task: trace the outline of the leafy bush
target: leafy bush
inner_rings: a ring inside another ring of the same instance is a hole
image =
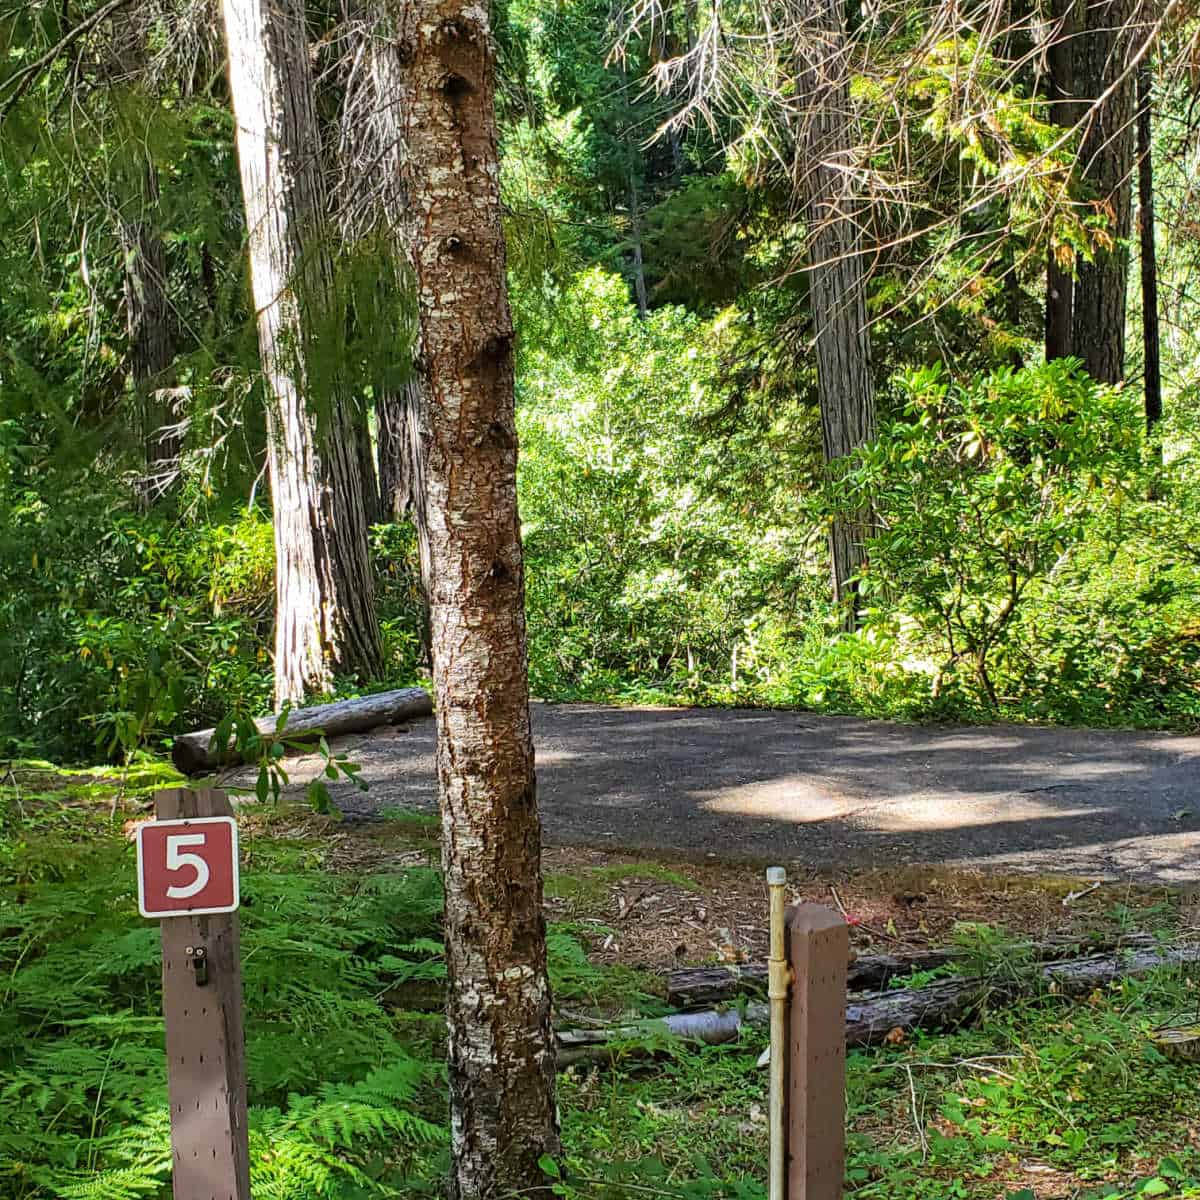
[[[869,622],[903,628],[906,617],[938,657],[930,697],[938,698],[946,678],[966,664],[991,708],[1001,703],[993,673],[1010,645],[1014,626],[1032,597],[1088,539],[1106,544],[1113,527],[1099,520],[1105,509],[1135,500],[1142,477],[1137,412],[1127,392],[1099,388],[1071,362],[1063,359],[1016,372],[1006,369],[959,386],[937,367],[900,376],[901,416],[883,429],[876,441],[859,453],[832,489],[838,510],[847,513],[873,512],[868,561],[859,582]]]
[[[270,523],[255,511],[229,522],[171,524],[167,519],[110,513],[112,497],[79,495],[69,504],[51,505],[31,491],[8,506],[3,568],[12,585],[0,599],[0,625],[6,632],[0,652],[0,739],[25,750],[65,759],[127,752],[156,737],[218,716],[238,700],[256,708],[270,701],[271,671],[268,648],[273,615],[273,552]]]
[[[555,334],[524,350],[519,379],[519,417],[522,446],[520,493],[527,561],[532,684],[536,695],[634,696],[655,691],[714,700],[734,693],[734,649],[739,650],[743,691],[754,686],[755,646],[771,638],[779,612],[815,601],[814,564],[805,549],[806,535],[790,531],[783,496],[727,485],[725,448],[705,435],[702,423],[714,403],[717,365],[712,326],[678,309],[662,308],[640,321],[619,279],[594,271],[580,276],[558,306]]]

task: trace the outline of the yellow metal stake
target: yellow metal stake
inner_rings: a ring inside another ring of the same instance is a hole
[[[770,1144],[768,1200],[785,1200],[786,1182],[785,1078],[787,1053],[787,1005],[791,972],[786,957],[785,922],[786,888],[786,870],[781,867],[770,867],[766,873],[769,896],[770,953],[768,959],[768,997],[770,1005],[770,1065],[769,1100]]]

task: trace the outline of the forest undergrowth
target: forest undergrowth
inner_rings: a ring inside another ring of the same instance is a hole
[[[784,414],[775,433],[747,428],[713,439],[712,423],[727,397],[721,360],[729,330],[672,307],[637,320],[618,278],[591,271],[560,300],[555,335],[530,340],[520,360],[521,497],[532,695],[548,699],[638,703],[774,706],[906,720],[1021,721],[1190,730],[1200,724],[1200,491],[1190,417],[1170,418],[1164,465],[1146,442],[1131,393],[1098,387],[1064,361],[958,379],[935,367],[901,372],[881,402],[889,423],[826,490],[806,493],[781,443],[800,435]],[[273,554],[270,515],[260,507],[193,501],[140,514],[102,481],[64,488],[60,468],[14,424],[0,425],[0,513],[7,527],[0,562],[9,582],[0,607],[0,750],[59,762],[113,760],[235,713],[262,714],[272,707]],[[410,524],[376,525],[372,545],[385,666],[382,679],[342,678],[340,694],[428,681],[416,540]],[[875,523],[859,588],[860,627],[845,633],[828,597],[825,531],[833,514],[870,505]]]
[[[375,866],[336,853],[309,815],[248,802],[239,814],[244,836],[242,928],[254,1193],[271,1199],[440,1195],[447,1159],[444,1035],[440,1013],[403,1008],[403,998],[442,980],[439,875],[428,863],[432,830],[401,814],[369,835]],[[145,763],[123,777],[11,767],[0,800],[0,1195],[6,1200],[166,1197],[169,1169],[157,927],[137,916],[129,822],[144,815],[149,790],[171,780],[165,768]],[[1200,1196],[1200,1130],[1194,1102],[1199,1066],[1164,1057],[1146,1035],[1159,1023],[1200,1020],[1198,989],[1187,973],[1165,971],[1069,1001],[1047,994],[984,1013],[981,1022],[956,1032],[914,1034],[849,1056],[847,1192],[862,1199]],[[631,1044],[612,1066],[575,1065],[559,1075],[565,1160],[548,1166],[547,1186],[559,1196],[729,1197],[760,1200],[765,1186],[765,1075],[756,1063],[764,1038],[752,1030],[737,1044],[699,1049],[676,1043]],[[690,884],[686,863],[664,867],[583,867],[551,876],[550,892],[584,907],[550,911],[549,953],[560,1022],[663,1012],[661,977],[628,966],[600,965],[589,953],[613,927],[582,915],[591,894],[640,871],[655,885]],[[1178,937],[1187,921],[1177,896],[1098,910],[1094,920]],[[1012,939],[1029,930],[984,928],[972,934],[985,970],[1011,970]]]

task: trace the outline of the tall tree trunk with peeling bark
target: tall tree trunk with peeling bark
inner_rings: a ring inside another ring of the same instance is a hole
[[[336,362],[341,324],[327,240],[325,185],[318,153],[319,140],[302,0],[222,0],[254,297],[267,405],[269,455],[276,551],[275,695],[277,705],[329,690],[335,671],[352,671],[368,678],[382,673],[380,634],[374,610],[357,432]]]
[[[391,0],[357,0],[349,7],[360,42],[345,86],[339,142],[339,176],[344,191],[336,203],[349,241],[366,243],[391,257],[390,269],[381,273],[392,293],[411,285],[414,264],[404,180],[405,136],[400,103],[401,71],[400,49]],[[373,385],[376,417],[376,450],[381,520],[410,519],[416,532],[421,590],[427,609],[431,586],[429,538],[425,493],[425,449],[424,418],[427,388],[420,362],[414,360],[415,334],[409,315],[395,302],[389,305],[390,318],[379,331],[395,352]]]
[[[825,461],[834,471],[838,460],[872,440],[876,433],[876,413],[866,306],[865,274],[857,216],[858,207],[848,166],[854,143],[843,20],[838,0],[793,0],[795,25],[804,31],[799,44],[797,92],[800,115],[795,170],[808,231],[810,307],[814,324],[818,395]],[[860,519],[836,519],[829,530],[833,595],[848,629],[856,624],[856,595],[852,580],[862,566],[869,516],[864,513]]]
[[[1080,261],[1075,282],[1072,315],[1072,353],[1081,359],[1090,376],[1101,382],[1115,384],[1124,379],[1127,282],[1129,262],[1126,243],[1131,231],[1135,130],[1135,81],[1128,68],[1135,42],[1135,0],[1082,0],[1085,9],[1080,34],[1074,41],[1073,70],[1076,96],[1096,105],[1089,116],[1078,157],[1079,171],[1099,212],[1108,218],[1102,241],[1092,262]]]
[[[442,809],[452,1146],[451,1196],[458,1200],[498,1200],[545,1186],[539,1158],[558,1152],[553,1052],[540,867],[540,830],[529,719],[523,563],[517,506],[512,324],[506,287],[495,110],[495,48],[486,7],[463,0],[396,0],[403,80],[397,98],[405,129],[404,179],[410,212],[420,325],[419,352],[428,383],[427,497],[433,576],[431,628],[438,729],[437,763]]]

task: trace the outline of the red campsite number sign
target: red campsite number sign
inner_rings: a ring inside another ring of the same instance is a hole
[[[137,850],[139,910],[147,918],[224,913],[235,911],[239,904],[238,848],[237,830],[234,818],[222,816],[145,822],[137,828]]]

